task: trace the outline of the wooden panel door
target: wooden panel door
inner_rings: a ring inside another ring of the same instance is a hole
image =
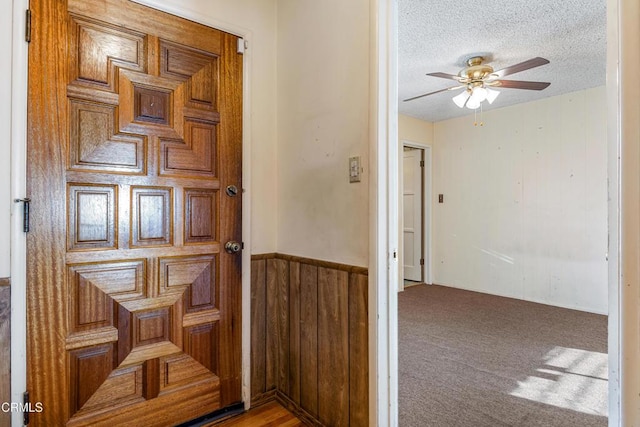
[[[33,402],[42,402],[43,412],[31,415],[32,425],[174,425],[241,401],[241,366],[240,255],[225,253],[224,242],[241,239],[241,195],[228,195],[224,190],[229,184],[241,188],[241,115],[242,59],[234,36],[124,0],[32,0],[33,34],[29,52],[28,188],[32,204],[32,230],[28,235],[28,388]]]

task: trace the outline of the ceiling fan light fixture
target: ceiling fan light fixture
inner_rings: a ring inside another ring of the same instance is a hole
[[[466,104],[467,108],[475,110],[476,109],[480,107],[481,102],[476,99],[474,99],[471,96]]]
[[[459,108],[479,109],[485,100],[491,105],[498,96],[500,92],[491,87],[504,87],[517,89],[542,90],[549,86],[549,82],[541,82],[506,80],[501,80],[506,76],[544,65],[550,62],[546,59],[538,57],[495,71],[492,66],[483,63],[486,59],[481,56],[473,56],[467,60],[467,66],[456,75],[443,72],[431,72],[426,75],[456,81],[459,85],[405,99],[404,101],[410,101],[443,92],[453,90],[466,89],[461,93],[451,98]]]
[[[470,100],[473,100],[478,102],[478,104],[484,102],[482,101],[486,100],[488,94],[487,89],[481,86],[477,86],[479,87],[474,87],[472,90],[472,94]]]
[[[487,94],[486,99],[490,105],[491,104],[492,104],[498,96],[501,93],[498,91],[493,89],[487,88],[486,87]]]
[[[467,90],[466,90],[452,98],[453,102],[460,108],[463,108],[465,104],[470,97],[469,91]]]

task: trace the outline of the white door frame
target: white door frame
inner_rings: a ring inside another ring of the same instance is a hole
[[[29,0],[13,0],[12,54],[11,83],[12,88],[11,101],[11,200],[26,197],[26,156],[28,55],[28,44],[24,41],[25,27],[25,13],[29,5]],[[12,203],[11,210],[11,334],[11,402],[23,402],[22,394],[26,389],[26,337],[27,333],[26,314],[26,235],[23,231],[21,203]],[[12,426],[22,426],[23,416],[21,412],[12,412],[11,418]]]
[[[431,144],[402,139],[399,145],[399,159],[401,158],[404,146],[423,150],[425,166],[422,170],[423,176],[423,192],[422,196],[423,206],[422,229],[424,266],[423,273],[423,279],[426,284],[433,284],[433,278],[432,235],[433,190],[433,177],[432,170],[433,164],[432,160],[433,156]],[[402,215],[399,215],[399,226],[398,230],[399,236],[399,252],[400,250],[399,263],[400,267],[404,265],[403,261],[404,257],[403,252],[404,245],[403,232]],[[403,175],[403,166],[402,162],[398,162],[399,169],[398,174],[400,182],[398,191],[400,195],[403,187],[402,179]],[[398,291],[404,291],[403,270],[399,267],[398,286]],[[399,200],[399,212],[402,212],[403,206],[402,200]]]
[[[424,164],[424,150],[420,148],[410,147],[400,144],[399,163],[399,218],[399,274],[402,279],[399,283],[399,289],[404,290],[405,281],[410,280],[417,283],[423,282],[425,269],[424,262],[424,230],[423,232],[425,214],[424,209]],[[408,217],[412,223],[409,227],[406,221]],[[412,203],[407,205],[410,198]]]
[[[640,111],[640,82],[637,78],[637,70],[640,66],[640,5],[637,0],[607,0],[607,96],[609,164],[608,168],[609,186],[609,318],[608,334],[609,340],[609,426],[640,425],[640,325],[637,320],[640,315],[640,270],[637,263],[640,258],[640,165],[640,123],[637,119]],[[377,194],[387,205],[377,204],[371,221],[377,225],[386,224],[388,239],[383,245],[394,250],[397,246],[399,231],[398,216],[390,214],[398,209],[398,186],[392,177],[398,177],[399,168],[397,138],[392,133],[387,144],[378,143],[377,164],[379,168],[388,167],[389,187],[381,186]],[[397,426],[397,352],[397,295],[379,292],[379,298],[389,297],[387,301],[379,301],[375,307],[378,317],[388,322],[388,349],[378,348],[377,357],[379,361],[396,358],[389,362],[388,380],[385,384],[394,386],[394,394],[379,394],[380,402],[390,412],[389,423],[380,425]],[[394,283],[398,278],[392,257],[385,258],[379,249],[376,256],[371,259],[370,271],[380,271],[387,265],[387,271],[396,273],[390,276],[389,286],[395,288]],[[397,22],[394,15],[381,25],[394,33],[378,35],[379,39],[397,42]],[[392,86],[397,73],[393,70],[377,77],[386,82],[386,87]],[[397,117],[380,116],[380,120],[386,120],[390,127],[397,127]],[[380,180],[371,179],[373,184],[380,184]],[[383,232],[370,237],[384,237]],[[384,334],[385,329],[380,328],[377,333]],[[383,93],[395,95],[395,90]],[[384,341],[386,337],[378,337],[378,341]]]
[[[397,52],[397,0],[370,0],[370,134],[369,167],[370,171],[369,202],[369,390],[370,403],[369,418],[370,426],[393,427],[398,426],[397,311],[398,269],[398,173]]]
[[[607,79],[609,208],[609,425],[640,425],[640,326],[637,321],[640,314],[640,271],[638,263],[640,256],[640,126],[638,119],[640,112],[640,82],[637,78],[637,71],[640,65],[640,3],[636,0],[607,0]]]

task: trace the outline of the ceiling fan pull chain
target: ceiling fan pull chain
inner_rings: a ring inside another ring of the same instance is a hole
[[[483,122],[483,110],[482,105],[481,103],[479,108],[480,110],[480,121],[479,126],[482,127],[483,127],[484,123]],[[478,127],[477,112],[478,109],[474,109],[474,126]]]

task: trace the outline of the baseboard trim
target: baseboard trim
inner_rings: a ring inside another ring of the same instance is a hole
[[[278,402],[298,418],[306,425],[317,427],[324,427],[324,425],[316,418],[310,414],[302,408],[297,403],[293,401],[287,396],[281,392],[277,391],[275,397]]]
[[[251,400],[251,409],[253,409],[271,402],[276,401],[299,419],[306,425],[316,427],[326,427],[317,418],[307,412],[287,396],[278,390],[274,389],[257,396]]]
[[[253,408],[257,407],[275,400],[276,396],[276,389],[272,389],[264,393],[257,395],[252,398],[250,403],[250,407]]]
[[[482,290],[461,286],[437,283],[434,282],[432,285],[456,289],[488,295],[511,299],[554,307],[583,312],[600,315],[608,316],[608,312],[591,308],[570,304],[565,304],[534,298],[526,298],[498,292],[491,292],[486,290]]]
[[[259,260],[274,259],[277,257],[277,253],[264,253],[262,254],[253,254],[251,255],[251,259],[252,261]]]
[[[10,286],[10,278],[0,278],[0,287],[5,286]]]

